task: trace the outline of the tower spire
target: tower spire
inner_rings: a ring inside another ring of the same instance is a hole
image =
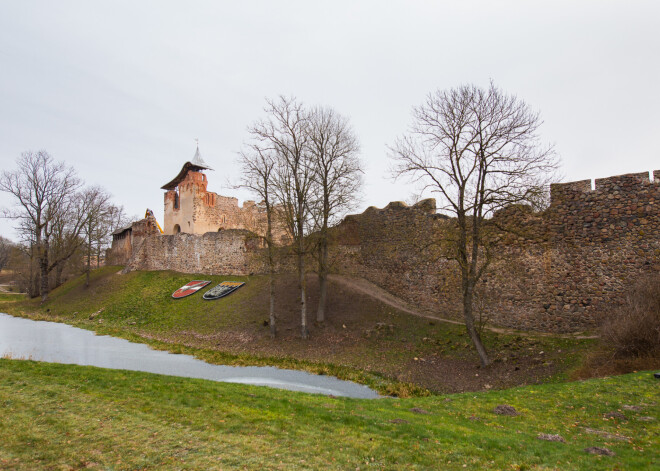
[[[199,143],[197,138],[195,139],[196,143],[196,150],[193,158],[191,162],[193,165],[206,168],[211,169],[204,161],[201,156],[201,154],[199,150]]]

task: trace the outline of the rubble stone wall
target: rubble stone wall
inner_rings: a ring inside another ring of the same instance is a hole
[[[557,332],[576,332],[596,327],[605,315],[616,311],[628,286],[646,273],[660,271],[660,171],[655,171],[650,179],[648,173],[631,174],[595,180],[594,189],[590,180],[552,185],[551,204],[544,212],[535,213],[525,206],[513,206],[497,212],[490,221],[492,263],[479,285],[478,309],[494,324],[518,329]],[[458,265],[451,257],[451,240],[455,233],[456,220],[436,213],[435,200],[423,200],[412,207],[397,201],[382,209],[371,207],[361,214],[348,216],[331,232],[333,272],[363,277],[416,306],[449,317],[461,318],[461,286]],[[248,230],[230,229],[202,234],[160,235],[148,218],[134,225],[130,244],[131,256],[125,270],[172,270],[189,273],[234,274],[265,273],[263,242]],[[283,259],[280,270],[293,270],[293,264]]]
[[[262,247],[260,239],[249,231],[228,229],[220,232],[211,232],[201,235],[188,234],[184,233],[146,238],[133,254],[124,271],[143,270],[171,270],[184,273],[226,274],[241,275],[246,275],[265,271],[263,266]]]
[[[131,230],[125,230],[120,234],[114,235],[113,238],[112,247],[106,251],[106,255],[105,259],[107,265],[126,265],[130,259],[132,254],[131,234]]]
[[[111,248],[106,251],[106,260],[108,265],[127,265],[136,251],[142,244],[147,239],[161,235],[156,222],[155,218],[150,216],[134,223],[128,228],[119,234],[114,234]]]
[[[516,206],[500,211],[491,220],[499,229],[491,236],[497,241],[492,247],[493,261],[479,288],[482,295],[478,303],[491,322],[499,325],[530,330],[566,332],[593,328],[622,302],[625,288],[646,272],[660,271],[660,171],[655,171],[651,180],[648,173],[631,174],[596,180],[594,191],[589,180],[551,186],[551,206],[542,213],[533,213],[528,207]],[[448,258],[455,220],[436,214],[434,200],[426,200],[410,207],[402,203],[392,203],[383,209],[369,208],[363,214],[349,216],[335,229],[334,270],[363,277],[417,306],[449,316],[460,317],[461,297],[460,276],[457,263]]]

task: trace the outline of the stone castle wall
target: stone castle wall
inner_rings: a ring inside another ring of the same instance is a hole
[[[134,254],[140,247],[144,241],[161,235],[154,217],[148,217],[133,223],[130,227],[125,229],[120,234],[114,234],[111,248],[106,251],[106,263],[109,265],[127,265]]]
[[[112,247],[106,251],[105,261],[107,265],[126,265],[130,259],[132,254],[131,234],[131,230],[126,230],[121,233],[113,236]]]
[[[229,229],[221,232],[211,232],[201,235],[188,234],[162,235],[145,239],[133,254],[124,271],[143,270],[171,270],[184,273],[225,274],[242,275],[265,271],[263,264],[265,259],[261,256],[262,248],[261,240],[249,231]]]
[[[496,229],[491,233],[493,262],[478,288],[482,295],[477,304],[493,324],[522,329],[558,332],[578,331],[593,328],[622,302],[625,288],[646,272],[660,271],[660,171],[655,171],[652,180],[646,172],[596,180],[593,191],[590,180],[552,185],[550,208],[539,214],[524,206],[512,206],[496,213],[490,221]],[[460,275],[456,262],[448,257],[448,241],[455,232],[455,220],[436,213],[435,200],[425,200],[411,207],[399,202],[391,203],[384,209],[368,208],[363,214],[347,216],[332,232],[332,271],[363,277],[418,307],[461,319]],[[172,270],[190,273],[228,274],[240,275],[265,272],[262,241],[249,231],[229,229],[200,235],[182,234],[162,236],[154,232],[146,219],[144,230],[134,225],[131,256],[126,270]],[[291,268],[285,260],[281,266]]]
[[[656,171],[651,181],[647,172],[596,180],[594,191],[589,180],[552,186],[551,206],[542,213],[532,213],[529,208],[518,206],[499,211],[491,221],[499,227],[493,238],[498,241],[492,246],[493,262],[480,287],[483,309],[493,323],[514,328],[561,332],[583,330],[596,326],[604,316],[621,304],[625,288],[645,272],[660,271],[660,171]],[[363,277],[417,306],[451,316],[460,317],[461,295],[459,274],[456,262],[447,258],[448,245],[441,240],[451,237],[455,220],[435,214],[433,201],[426,200],[412,207],[393,202],[384,209],[369,208],[363,214],[349,216],[335,229],[334,270]]]

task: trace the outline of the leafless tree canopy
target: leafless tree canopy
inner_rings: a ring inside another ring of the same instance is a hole
[[[113,207],[110,202],[110,195],[103,189],[97,186],[93,186],[84,189],[78,197],[84,210],[83,222],[81,231],[81,235],[85,245],[86,265],[86,286],[89,286],[90,273],[91,269],[91,260],[95,253],[95,249],[99,250],[102,243],[110,228],[110,225],[113,221]]]
[[[317,206],[313,210],[317,230],[337,222],[348,211],[357,207],[360,201],[359,196],[362,185],[362,177],[363,173],[358,155],[360,147],[358,140],[347,118],[337,113],[334,109],[327,107],[314,107],[309,114],[309,150],[313,167],[314,191],[315,195],[314,202]]]
[[[268,234],[266,240],[269,247],[269,260],[273,274],[271,218],[276,211],[279,220],[283,221],[293,242],[292,248],[297,258],[301,309],[301,328],[303,339],[308,336],[306,315],[305,256],[314,250],[318,255],[321,297],[317,319],[323,321],[324,314],[327,265],[327,227],[356,204],[356,196],[361,184],[361,170],[357,154],[359,146],[348,120],[329,108],[307,108],[294,98],[280,97],[276,100],[267,100],[266,118],[258,121],[249,128],[250,140],[241,154],[240,160],[243,171],[242,186],[250,189],[265,202],[268,216]],[[271,296],[271,334],[275,336],[273,307],[273,296]],[[314,232],[317,236],[310,239],[309,235]]]
[[[53,265],[51,258],[51,242],[55,242],[59,249],[63,246],[62,241],[52,241],[68,223],[67,216],[76,212],[76,193],[81,184],[73,169],[57,162],[45,151],[24,152],[17,161],[18,169],[14,171],[4,171],[0,177],[0,189],[13,195],[16,203],[13,209],[4,210],[4,216],[18,219],[20,227],[32,234],[37,250],[40,268],[42,300],[46,299],[49,291],[48,275],[61,259]]]
[[[310,210],[310,200],[312,196],[313,174],[308,147],[308,131],[309,123],[304,106],[294,98],[280,97],[276,100],[268,100],[265,110],[266,118],[257,122],[248,129],[253,141],[252,148],[264,159],[273,159],[273,166],[269,172],[270,176],[269,187],[278,206],[280,214],[293,241],[292,247],[297,257],[301,310],[301,333],[303,338],[308,338],[307,315],[305,256],[307,251],[306,237],[311,227]]]
[[[310,199],[310,205],[316,236],[316,254],[318,262],[318,271],[320,292],[317,313],[317,322],[324,322],[327,297],[327,276],[329,268],[328,251],[328,228],[349,210],[356,207],[359,200],[358,196],[362,183],[362,169],[358,158],[359,144],[348,120],[329,107],[315,107],[308,114],[309,151],[311,156],[313,182],[313,195]]]
[[[488,265],[489,257],[480,257],[480,249],[484,248],[484,230],[488,223],[487,218],[499,209],[512,204],[523,203],[538,205],[542,202],[547,185],[555,178],[558,162],[551,146],[541,144],[537,130],[542,123],[538,113],[514,96],[505,94],[491,83],[488,89],[467,85],[430,94],[424,104],[413,109],[413,123],[408,134],[397,140],[391,150],[394,161],[393,174],[397,177],[406,176],[422,184],[424,190],[438,196],[441,210],[457,217],[457,236],[454,242],[454,259],[458,262],[463,281],[463,308],[466,325],[484,365],[488,363],[486,352],[474,327],[472,307],[475,286]]]
[[[260,127],[251,130],[252,141],[246,145],[246,150],[240,153],[240,162],[242,173],[241,187],[247,188],[261,199],[265,209],[267,222],[266,233],[264,237],[267,249],[269,276],[269,324],[271,338],[275,338],[277,330],[276,326],[274,278],[275,274],[275,259],[273,235],[273,219],[275,211],[272,179],[275,166],[275,153],[259,131]]]
[[[57,162],[45,151],[24,152],[17,161],[17,169],[12,171],[4,170],[0,176],[0,191],[5,191],[14,197],[14,207],[2,210],[2,216],[15,219],[24,245],[24,253],[32,260],[36,258],[38,262],[39,291],[44,301],[48,297],[49,288],[49,276],[54,270],[57,287],[65,265],[81,248],[90,237],[95,240],[108,240],[107,232],[112,223],[123,212],[116,208],[112,216],[109,212],[109,198],[103,189],[95,188],[80,191],[82,183],[76,174],[74,169],[61,162]],[[104,224],[98,223],[103,218]]]
[[[394,174],[409,176],[422,183],[425,189],[439,196],[440,209],[455,214],[461,213],[485,218],[502,207],[517,203],[533,203],[544,194],[544,190],[555,177],[558,163],[552,147],[541,143],[537,132],[542,122],[538,114],[522,101],[511,95],[506,95],[492,84],[487,90],[470,85],[430,94],[423,105],[413,108],[413,123],[408,134],[398,140],[391,149],[395,161]]]

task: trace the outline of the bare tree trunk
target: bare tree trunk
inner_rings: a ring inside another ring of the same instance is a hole
[[[461,270],[463,297],[463,312],[466,329],[477,351],[482,366],[486,366],[490,363],[484,346],[480,336],[475,326],[473,311],[474,289],[476,282],[475,276],[477,267],[478,247],[477,241],[473,236],[472,245],[472,252],[468,254],[468,238],[467,236],[469,231],[468,222],[465,215],[462,211],[458,214],[459,234],[459,263]],[[473,219],[472,224],[473,231],[477,230],[476,222]],[[463,202],[462,193],[459,199],[462,208]]]
[[[318,275],[319,281],[319,303],[317,311],[317,322],[322,323],[325,321],[325,312],[327,300],[327,267],[328,251],[327,236],[323,235],[320,243],[319,260],[319,271]]]
[[[39,254],[40,276],[40,289],[41,301],[44,302],[47,300],[49,291],[49,284],[48,269],[49,261],[48,257],[49,253],[49,246],[47,238],[44,242],[43,240],[39,248]]]
[[[62,263],[63,264],[58,264],[55,271],[55,287],[57,287],[61,285],[62,281],[62,275],[64,268],[64,264]]]
[[[27,285],[28,294],[30,298],[38,297],[39,293],[39,277],[38,273],[34,269],[34,243],[31,242],[30,248],[29,269],[29,279]]]
[[[307,319],[306,310],[307,306],[306,299],[306,282],[304,260],[304,240],[302,237],[302,228],[300,228],[299,234],[301,234],[298,244],[298,263],[299,285],[301,300],[301,337],[306,340],[309,336],[309,333],[307,325]]]
[[[271,338],[275,338],[277,333],[275,313],[275,294],[274,275],[274,271],[271,265],[269,276],[269,294],[270,298],[269,307],[269,314],[270,334]]]
[[[30,298],[35,298],[39,296],[40,290],[40,274],[35,272],[30,280],[31,294]]]
[[[90,280],[91,260],[91,249],[92,251],[91,242],[91,230],[88,236],[87,258],[86,277],[86,279],[85,286],[88,288],[90,284]]]
[[[270,336],[274,339],[277,333],[275,311],[275,277],[274,256],[274,252],[272,236],[272,218],[270,206],[267,206],[267,231],[266,238],[268,253],[269,275],[269,314]]]
[[[473,312],[474,283],[469,279],[464,281],[463,304],[464,317],[466,328],[475,347],[479,356],[482,366],[487,366],[490,362],[486,351],[478,331],[475,326]]]

